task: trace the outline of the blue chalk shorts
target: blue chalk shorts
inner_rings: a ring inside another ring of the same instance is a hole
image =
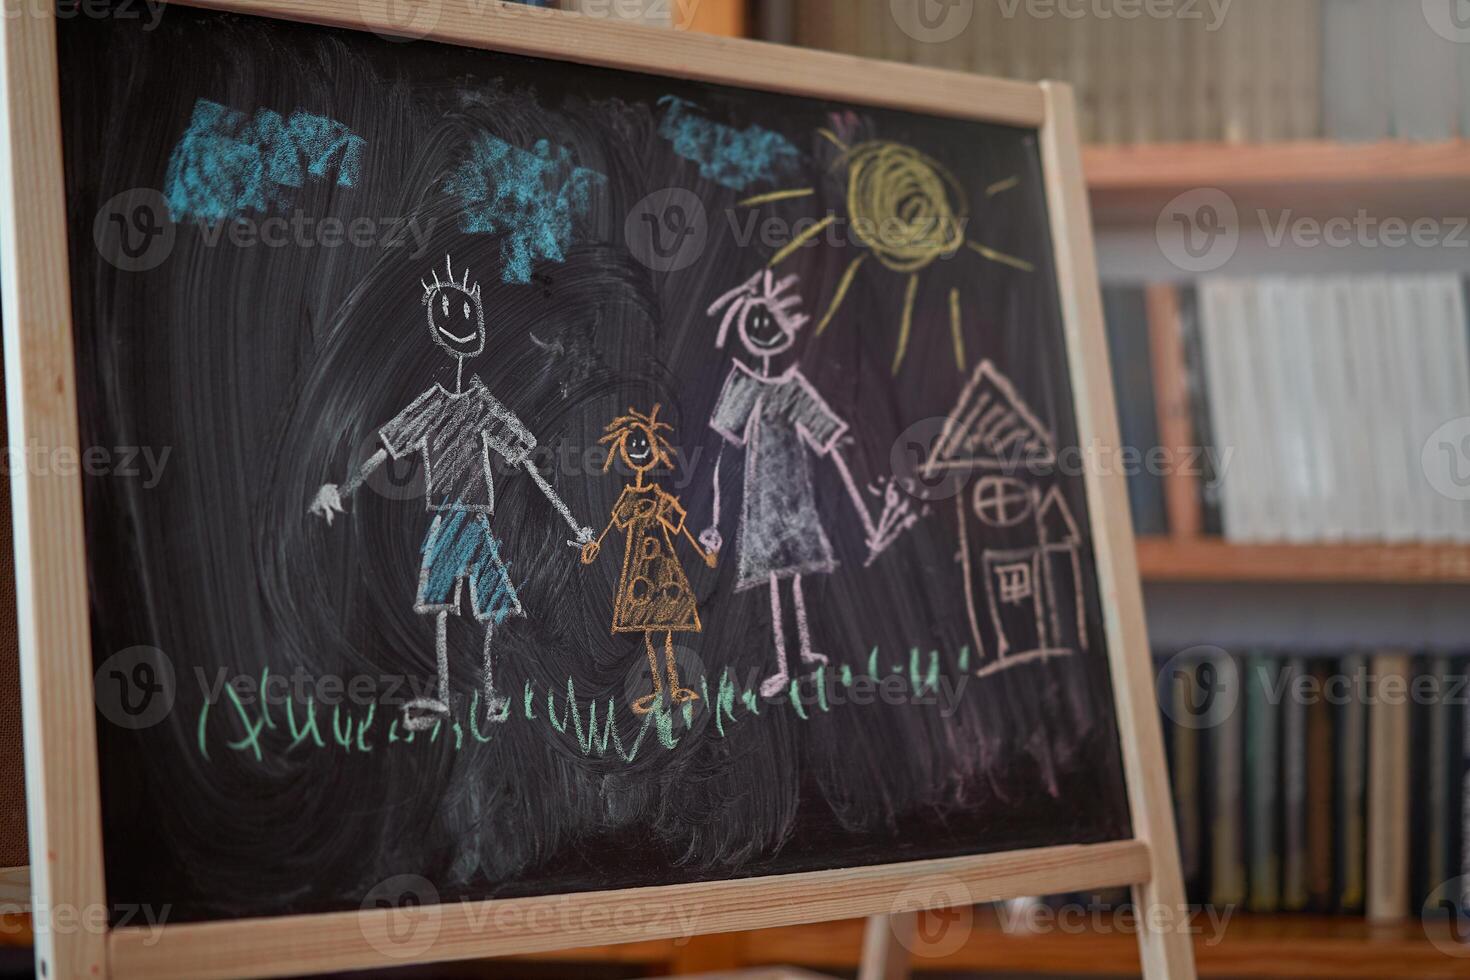
[[[446,611],[458,615],[460,608],[460,586],[468,579],[473,615],[480,621],[498,623],[509,617],[523,614],[519,598],[500,554],[500,545],[491,531],[487,514],[466,510],[455,510],[437,513],[425,538],[422,549],[423,560],[415,609],[421,613]]]

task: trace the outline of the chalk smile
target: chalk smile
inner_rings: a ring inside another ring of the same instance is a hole
[[[477,335],[473,333],[465,336],[456,335],[442,327],[438,327],[439,332],[450,339],[460,343],[468,343],[474,340]]]

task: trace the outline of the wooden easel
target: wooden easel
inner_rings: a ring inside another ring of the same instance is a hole
[[[1130,884],[1137,904],[1154,912],[1139,935],[1145,977],[1190,978],[1194,969],[1125,484],[1092,468],[1084,476],[1098,576],[1134,836],[1129,840],[721,882],[472,903],[476,915],[527,924],[552,905],[572,913],[654,892],[665,902],[700,901],[707,921],[727,931],[863,916],[870,918],[863,977],[902,977],[905,948],[892,939],[914,929],[913,912],[890,916],[895,898],[920,876],[941,873],[965,884],[974,902]],[[691,36],[517,7],[488,0],[433,0],[438,17],[427,38],[452,44],[996,123],[1035,130],[1039,138],[1080,444],[1119,445],[1072,93],[1065,85],[1003,81],[737,40]],[[32,469],[13,478],[33,886],[38,904],[106,909],[80,477],[73,473]],[[54,18],[28,15],[0,20],[3,114],[0,141],[0,229],[11,444],[77,449],[79,443]],[[165,926],[157,936],[134,927],[37,935],[39,972],[47,978],[224,976],[357,969],[388,963],[377,944],[404,921],[405,909],[392,909]],[[420,959],[429,962],[673,936],[668,923],[634,914],[614,928],[589,925],[554,935],[522,924],[487,933],[447,923]],[[188,0],[193,5],[383,34],[397,30],[384,0]]]

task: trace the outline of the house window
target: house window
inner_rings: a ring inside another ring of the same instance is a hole
[[[1033,594],[1031,568],[1029,562],[1018,562],[1010,564],[998,566],[995,571],[999,581],[1001,602],[1010,605],[1019,604],[1031,598]]]

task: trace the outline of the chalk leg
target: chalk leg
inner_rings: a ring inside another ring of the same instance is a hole
[[[509,717],[509,701],[497,692],[493,681],[494,667],[493,639],[495,627],[494,622],[486,622],[483,642],[483,682],[487,722],[505,722]]]
[[[449,714],[449,678],[447,648],[447,612],[440,611],[436,619],[436,660],[438,675],[437,698],[417,698],[405,704],[403,710],[403,727],[410,731],[423,731],[431,729]]]
[[[777,672],[764,680],[761,686],[762,697],[773,697],[781,693],[790,683],[780,597],[779,580],[773,572],[770,578],[771,614],[773,639],[776,652]]]
[[[647,714],[652,710],[662,696],[663,691],[658,662],[651,638],[651,632],[645,632],[645,643],[648,662],[654,688],[653,692],[638,699],[633,705],[633,711],[638,714]]]
[[[805,665],[818,666],[828,663],[828,656],[812,651],[812,646],[801,576],[793,577],[793,591],[801,659]]]
[[[699,695],[694,691],[680,685],[672,640],[672,631],[665,633],[665,659],[669,682],[672,701],[676,704],[681,704],[700,699]]]

